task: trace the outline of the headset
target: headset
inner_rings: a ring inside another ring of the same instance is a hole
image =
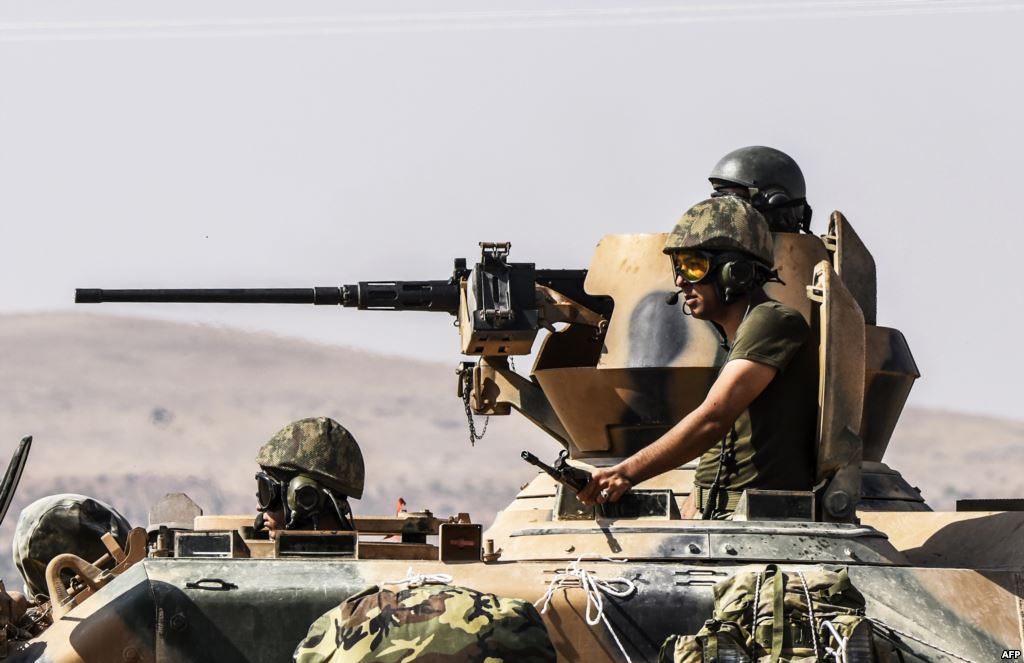
[[[722,254],[718,268],[715,283],[719,295],[725,303],[732,303],[748,295],[754,290],[764,285],[772,276],[773,271],[758,262],[740,254]]]
[[[346,496],[335,496],[332,491],[322,486],[312,477],[302,474],[295,475],[288,481],[281,480],[262,471],[256,474],[258,507],[260,512],[255,524],[257,532],[263,525],[263,512],[281,507],[284,514],[286,529],[298,529],[301,524],[306,528],[319,529],[319,518],[321,514],[328,513],[336,516],[342,529],[354,530],[351,511]]]
[[[696,283],[704,282],[708,279],[712,279],[719,297],[725,304],[734,303],[768,282],[782,282],[776,270],[772,269],[743,253],[732,251],[720,253],[715,253],[709,257],[710,264],[706,273]],[[666,304],[675,305],[682,289],[666,298]]]

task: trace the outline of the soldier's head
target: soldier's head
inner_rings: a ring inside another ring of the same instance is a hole
[[[265,527],[272,531],[280,529],[353,529],[348,498],[360,498],[363,492],[364,478],[364,463],[359,446],[350,432],[330,418],[318,417],[295,421],[281,429],[259,450],[256,459],[262,470],[256,474],[259,515],[256,520],[256,529]]]
[[[99,500],[78,494],[59,494],[42,498],[29,505],[20,514],[13,540],[13,554],[15,563],[24,581],[26,594],[32,597],[48,594],[45,571],[50,561],[60,554],[71,553],[92,564],[109,552],[100,537],[109,532],[123,549],[126,544],[130,526],[127,520],[111,506]]]
[[[722,196],[708,199],[693,206],[684,214],[667,238],[664,251],[671,259],[677,285],[686,296],[684,304],[696,318],[715,320],[724,308],[736,304],[747,304],[751,296],[757,294],[766,282],[776,278],[773,269],[773,244],[770,230],[762,215],[748,202],[737,196]]]
[[[708,177],[715,191],[714,196],[739,196],[751,202],[764,216],[771,230],[775,232],[809,232],[812,210],[806,200],[806,188],[803,175],[797,163],[788,155],[776,149],[762,146],[749,146],[732,151],[719,160]]]

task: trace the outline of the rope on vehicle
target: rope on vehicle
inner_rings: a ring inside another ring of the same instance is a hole
[[[633,663],[607,617],[604,613],[604,594],[619,598],[626,598],[637,590],[634,582],[623,577],[601,578],[580,567],[581,557],[564,569],[558,571],[551,580],[543,597],[533,605],[542,607],[539,612],[543,615],[547,610],[555,592],[559,589],[578,587],[584,590],[587,600],[585,618],[587,625],[594,626],[601,622],[604,623],[627,663]],[[606,560],[612,562],[623,563],[629,560]]]
[[[837,663],[847,663],[847,647],[849,638],[845,638],[836,630],[831,621],[826,620],[822,623],[828,630],[838,645],[838,650],[827,646],[825,648],[826,655],[830,655],[834,657]]]
[[[758,570],[756,573],[755,589],[754,602],[752,608],[752,629],[756,631],[759,612],[760,595],[763,579],[763,571]]]
[[[808,607],[809,617],[811,624],[811,630],[812,642],[814,649],[815,658],[817,659],[819,654],[819,648],[817,635],[818,623],[815,617],[813,603],[810,596],[808,586],[803,571],[798,571],[797,573],[802,585],[805,597]]]
[[[387,581],[382,584],[391,585],[407,584],[411,588],[419,587],[425,584],[451,584],[453,581],[453,576],[446,574],[414,574],[411,565],[407,570],[407,575],[404,579]]]

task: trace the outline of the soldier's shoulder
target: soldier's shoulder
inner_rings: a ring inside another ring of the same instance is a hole
[[[805,336],[809,333],[809,326],[800,312],[780,302],[773,300],[768,300],[751,308],[745,319],[743,324],[750,331],[761,334]]]

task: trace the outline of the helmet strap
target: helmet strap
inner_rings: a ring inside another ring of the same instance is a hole
[[[802,200],[803,206],[803,214],[800,223],[800,228],[804,233],[811,234],[810,228],[810,224],[813,212],[811,207],[806,200]]]
[[[329,489],[323,489],[329,501],[333,506],[338,519],[339,527],[342,530],[355,531],[354,523],[350,506],[348,502],[347,498],[338,499]]]
[[[719,346],[728,353],[731,349],[725,330],[720,324],[712,320],[708,320],[709,324],[715,329],[720,338]]]

